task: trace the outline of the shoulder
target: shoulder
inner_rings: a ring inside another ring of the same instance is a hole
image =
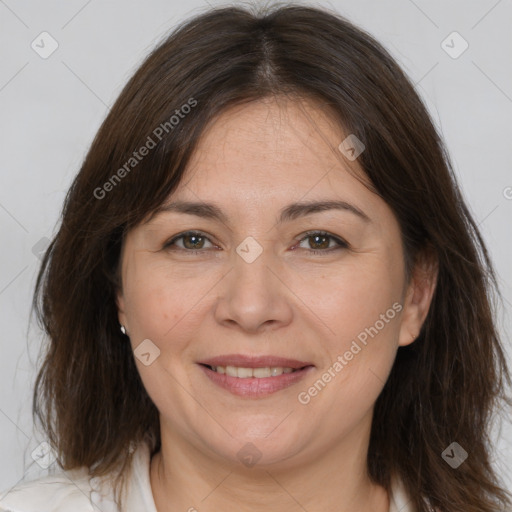
[[[9,489],[0,491],[0,512],[120,512],[114,498],[113,474],[95,477],[91,476],[88,468],[84,466],[71,470],[56,470],[53,474],[29,481],[19,483]],[[141,443],[132,460],[132,471],[128,471],[130,493],[126,502],[130,504],[129,511],[136,512],[143,510],[150,512],[156,512],[156,508],[153,503],[149,478],[149,448],[145,443]],[[130,451],[136,451],[134,446]]]
[[[390,498],[390,505],[389,512],[415,512],[411,505],[411,501],[405,490],[404,486],[402,482],[398,477],[392,478],[392,482]]]
[[[19,483],[12,488],[0,492],[0,512],[66,512],[70,510],[77,512],[97,512],[93,506],[91,480],[85,468],[68,471],[60,471],[52,475],[45,476],[34,480]]]
[[[413,505],[413,501],[406,491],[402,481],[399,477],[395,476],[392,479],[390,499],[390,505],[389,512],[416,512],[416,509]],[[429,512],[439,512],[439,509],[433,508],[429,501],[430,500],[424,500]]]

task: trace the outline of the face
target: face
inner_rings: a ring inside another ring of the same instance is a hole
[[[245,451],[258,453],[259,464],[297,464],[335,447],[352,446],[368,435],[373,407],[391,369],[398,347],[412,342],[426,315],[431,294],[404,281],[404,261],[399,224],[387,204],[363,185],[353,174],[365,178],[356,161],[349,161],[336,147],[348,136],[313,103],[266,100],[224,111],[204,134],[181,183],[168,201],[174,203],[208,203],[210,207],[168,208],[128,233],[121,253],[122,289],[118,295],[119,322],[127,328],[143,384],[159,411],[163,436],[172,432],[175,438],[218,460],[238,462]],[[323,207],[307,207],[303,204],[326,203]]]

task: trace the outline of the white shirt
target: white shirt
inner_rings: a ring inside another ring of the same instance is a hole
[[[79,469],[64,471],[60,469],[58,473],[20,484],[9,490],[0,493],[0,512],[120,512],[113,499],[113,490],[105,486],[100,478],[91,478],[88,473],[88,469],[84,467]],[[152,493],[150,481],[150,452],[147,444],[141,443],[134,454],[133,465],[125,498],[125,512],[157,512]],[[389,512],[415,512],[410,506],[400,483],[395,481],[392,489]]]

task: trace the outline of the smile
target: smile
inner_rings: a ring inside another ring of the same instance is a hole
[[[218,387],[229,392],[234,395],[245,398],[262,398],[287,388],[297,383],[303,379],[315,368],[311,365],[300,368],[282,367],[264,367],[254,368],[227,366],[212,366],[199,363],[199,367],[207,378]]]

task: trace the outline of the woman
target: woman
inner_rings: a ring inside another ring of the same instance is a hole
[[[44,257],[34,296],[34,307],[50,341],[34,392],[34,414],[40,419],[61,468],[51,476],[7,490],[0,501],[3,510],[28,511],[34,502],[42,510],[204,511],[225,510],[261,511],[495,511],[511,504],[491,466],[487,436],[491,414],[510,378],[492,313],[491,295],[496,283],[490,259],[476,225],[461,196],[442,143],[414,88],[387,52],[374,39],[339,16],[320,9],[290,5],[255,13],[237,8],[215,9],[189,21],[157,48],[129,81],[100,129],[65,201],[61,228]]]

